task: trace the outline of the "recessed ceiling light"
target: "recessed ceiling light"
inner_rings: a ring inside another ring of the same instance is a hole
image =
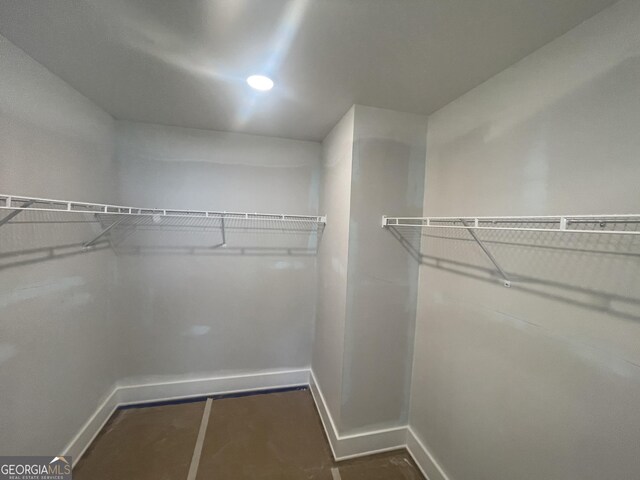
[[[247,78],[247,83],[253,88],[257,90],[263,91],[267,91],[272,89],[275,83],[269,78],[265,76],[261,75],[252,75]]]

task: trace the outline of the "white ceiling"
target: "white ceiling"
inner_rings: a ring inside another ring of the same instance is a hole
[[[346,110],[354,103],[426,114],[431,113],[614,2],[610,0],[95,0],[0,0],[0,33],[117,118],[188,127],[253,133],[301,139],[321,140]],[[246,76],[264,72],[275,80],[276,86],[269,94],[253,92],[245,83]]]

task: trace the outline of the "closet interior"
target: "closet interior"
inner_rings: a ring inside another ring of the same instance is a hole
[[[0,0],[0,478],[46,478],[25,468],[37,464],[59,479],[203,480],[208,479],[625,480],[640,477],[640,135],[640,0],[360,1],[309,0],[156,2],[149,0]]]

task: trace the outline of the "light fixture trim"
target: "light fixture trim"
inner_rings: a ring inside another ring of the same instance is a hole
[[[274,83],[272,79],[266,76],[262,75],[250,75],[246,80],[249,86],[256,90],[263,91],[268,91],[272,89],[274,85]]]

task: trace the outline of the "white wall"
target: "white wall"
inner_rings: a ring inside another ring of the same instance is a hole
[[[409,216],[421,216],[423,198],[427,117],[384,109],[356,105],[351,185],[346,323],[341,422],[343,430],[351,432],[399,426],[407,424],[418,275],[418,263],[412,254],[420,246],[415,241],[409,249],[395,238],[390,230],[381,228],[381,215],[401,212]]]
[[[270,225],[274,230],[239,229],[230,222],[227,231],[227,248],[213,248],[220,240],[219,229],[197,232],[183,230],[137,231],[116,247],[118,256],[104,245],[86,252],[81,245],[101,230],[93,216],[23,213],[0,229],[0,385],[3,409],[0,413],[0,451],[5,454],[59,453],[77,432],[118,380],[125,384],[178,377],[306,367],[310,366],[315,312],[317,234]],[[0,192],[22,195],[148,206],[305,214],[318,214],[320,151],[319,143],[117,122],[0,36],[1,67],[0,72]]]
[[[638,477],[640,430],[640,243],[631,237],[488,233],[482,235],[502,266],[516,278],[509,290],[487,273],[491,265],[467,235],[432,231],[428,234],[453,238],[423,238],[418,310],[410,424],[452,480],[507,479],[626,479]],[[513,215],[639,213],[640,141],[640,2],[623,0],[429,117],[425,215]]]
[[[323,142],[323,189],[321,209],[330,218],[320,248],[318,310],[313,362],[313,370],[336,428],[340,436],[405,425],[407,420],[417,289],[418,264],[413,251],[419,249],[414,241],[412,252],[387,230],[381,228],[381,216],[387,209],[419,216],[422,210],[426,131],[426,117],[382,109],[356,105],[345,115]]]
[[[273,369],[303,368],[310,366],[315,313],[317,237],[311,233],[283,231],[276,223],[273,231],[239,230],[229,221],[226,248],[216,247],[221,241],[220,230],[138,232],[129,237],[118,249],[119,314],[129,325],[126,342],[127,382],[136,382],[153,377],[166,379],[186,375],[196,376]],[[117,155],[122,203],[136,205],[175,208],[298,214],[318,214],[320,143],[122,122],[117,123]]]
[[[347,286],[351,184],[354,128],[354,108],[351,108],[336,125],[322,143],[322,171],[321,210],[328,220],[319,249],[318,260],[318,299],[312,367],[334,420],[340,424],[342,382]]]
[[[0,446],[2,455],[58,454],[90,415],[119,375],[119,324],[110,316],[110,270],[114,255],[107,249],[83,252],[80,244],[89,240],[99,227],[91,223],[49,224],[45,222],[66,219],[60,215],[23,213],[0,229]],[[0,35],[0,192],[8,194],[93,201],[115,201],[115,165],[113,161],[113,119]]]

